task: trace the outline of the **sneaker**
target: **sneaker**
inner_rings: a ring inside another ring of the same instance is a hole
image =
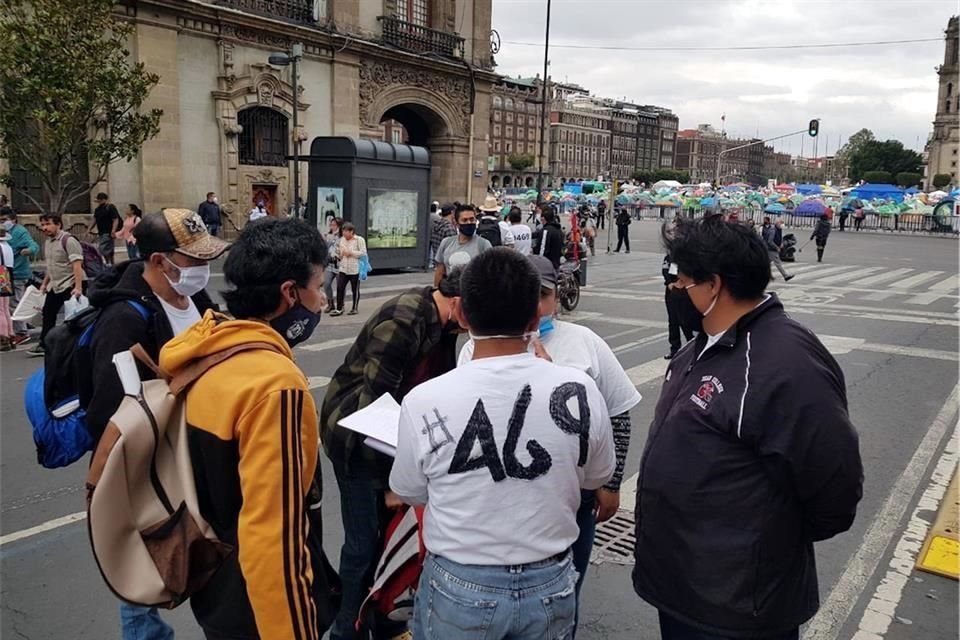
[[[36,345],[33,349],[28,350],[26,353],[27,356],[32,358],[37,357],[43,357],[45,354],[44,348],[40,345]]]
[[[796,275],[789,275],[784,278],[785,283],[786,282],[788,282],[792,280],[795,276]]]
[[[343,315],[343,311],[341,310],[333,309],[335,310],[331,311],[329,315],[332,317],[335,317]]]
[[[671,352],[667,354],[662,357],[666,360],[672,360],[676,353],[675,351],[671,351]]]
[[[30,342],[32,338],[29,334],[18,334],[13,339],[13,346],[17,347],[23,344]]]
[[[351,309],[348,313],[347,311],[347,315],[356,315],[358,314],[358,310],[356,309]]]

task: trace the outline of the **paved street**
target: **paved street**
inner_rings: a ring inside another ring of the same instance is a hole
[[[955,239],[833,232],[822,264],[816,264],[812,244],[789,269],[798,275],[790,284],[772,283],[791,314],[819,334],[845,371],[851,415],[861,434],[861,449],[866,471],[865,495],[853,530],[817,547],[824,610],[804,632],[804,640],[944,639],[957,638],[958,595],[957,582],[911,570],[913,562],[898,562],[893,558],[909,558],[910,536],[934,519],[928,501],[942,494],[957,459],[958,245]],[[90,554],[83,517],[85,464],[53,472],[38,467],[21,400],[25,378],[40,364],[18,352],[0,355],[0,492],[1,633],[4,638],[95,640],[118,637],[117,604],[100,579]],[[665,366],[666,328],[656,222],[632,224],[633,254],[600,256],[589,266],[590,286],[584,290],[579,310],[566,318],[585,324],[607,340],[645,398],[634,411],[634,431],[626,476],[635,476]],[[599,554],[585,584],[579,637],[586,640],[658,638],[655,612],[632,593],[629,568],[613,545]],[[297,349],[297,359],[310,378],[317,400],[367,314],[388,296],[412,284],[429,282],[429,274],[377,275],[363,285],[360,317],[324,318],[312,341]],[[324,463],[326,549],[336,565],[341,536],[338,499],[329,464]],[[164,615],[186,640],[201,638],[187,606]],[[632,510],[629,482],[625,489],[624,506]],[[615,544],[616,532],[602,533]],[[223,286],[216,278],[210,288]],[[617,517],[628,522],[629,512]]]

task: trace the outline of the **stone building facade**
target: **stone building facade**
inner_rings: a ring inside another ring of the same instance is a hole
[[[949,20],[945,35],[945,51],[943,64],[937,68],[939,83],[937,106],[933,129],[926,146],[924,154],[926,158],[924,183],[927,188],[931,188],[934,176],[938,174],[947,174],[951,176],[951,185],[958,186],[958,149],[960,149],[960,64],[957,59],[960,54],[960,18],[954,16]]]
[[[409,143],[430,148],[432,200],[464,200],[482,198],[487,184],[487,129],[491,91],[495,78],[490,44],[491,0],[120,0],[118,17],[136,25],[130,48],[133,58],[161,77],[146,106],[164,109],[159,136],[147,142],[133,162],[112,164],[106,182],[95,189],[109,192],[115,203],[139,203],[146,212],[169,206],[196,207],[208,191],[215,191],[235,224],[240,225],[256,199],[264,199],[273,213],[287,211],[294,199],[289,155],[297,144],[304,154],[316,136],[348,136],[381,139],[395,121]],[[272,52],[289,52],[295,43],[304,44],[297,88],[292,85],[290,69],[267,63]],[[301,197],[308,200],[306,162],[300,168]],[[296,92],[299,126],[294,132],[291,121]]]
[[[517,78],[501,77],[493,87],[491,97],[489,129],[489,151],[488,168],[490,175],[490,186],[495,189],[535,187],[540,163],[540,147],[542,126],[541,113],[541,86],[539,78]],[[515,170],[508,159],[513,154],[530,156],[535,162],[523,171]]]

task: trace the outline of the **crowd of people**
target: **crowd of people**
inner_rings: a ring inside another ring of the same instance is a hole
[[[503,219],[495,199],[482,205],[433,203],[430,245],[435,268],[433,285],[413,287],[371,311],[317,406],[292,350],[312,336],[324,314],[342,315],[349,284],[356,315],[367,246],[351,223],[333,217],[325,234],[301,219],[266,217],[249,222],[231,246],[216,236],[219,208],[212,192],[197,212],[179,208],[144,214],[130,204],[123,219],[104,197],[95,218],[103,252],[108,234],[135,247],[138,258],[114,264],[92,279],[83,270],[84,248],[55,215],[41,215],[47,265],[41,344],[66,299],[85,292],[100,315],[89,350],[91,374],[80,391],[91,437],[99,441],[125,394],[112,357],[138,343],[170,375],[241,344],[258,344],[206,370],[186,392],[186,419],[200,512],[221,541],[234,549],[208,580],[191,592],[191,608],[207,639],[244,639],[375,638],[575,638],[595,528],[623,507],[636,509],[634,591],[658,610],[663,640],[793,639],[819,605],[814,545],[851,527],[863,484],[857,434],[848,416],[843,372],[815,335],[787,315],[779,299],[766,291],[772,262],[786,280],[791,277],[775,257],[784,242],[780,226],[766,219],[760,232],[718,216],[675,220],[663,227],[665,300],[670,329],[668,362],[639,468],[635,506],[619,502],[632,430],[631,412],[643,399],[605,340],[586,327],[557,319],[558,268],[580,228],[575,217],[566,233],[554,207],[539,208],[532,229],[516,206]],[[391,521],[399,511],[417,508],[425,556],[412,590],[412,619],[362,615]],[[387,394],[401,404],[396,455],[373,448],[342,422]],[[334,467],[344,538],[334,576],[322,548],[320,450]],[[12,211],[0,208],[2,264],[12,263],[12,286],[22,287],[29,275],[19,262],[36,253]],[[120,603],[123,638],[172,639],[173,631],[150,604]],[[224,311],[207,295],[211,261],[226,253]],[[0,349],[16,340],[16,328],[0,323]],[[626,221],[615,211],[619,240],[630,250]],[[140,365],[142,380],[158,373]]]

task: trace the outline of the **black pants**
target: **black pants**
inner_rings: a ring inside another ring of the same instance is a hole
[[[359,274],[350,275],[339,272],[337,278],[337,294],[336,309],[342,311],[344,307],[346,289],[348,281],[351,285],[352,295],[352,309],[355,310],[358,308],[359,295]]]
[[[42,330],[39,341],[42,346],[44,339],[49,331],[55,327],[58,315],[64,304],[70,298],[72,291],[72,287],[61,293],[56,293],[51,290],[47,291],[42,311]]]
[[[682,328],[684,338],[688,343],[693,337],[693,332],[680,324],[679,314],[675,292],[668,287],[665,291],[665,304],[668,316],[668,336],[671,354],[676,352],[682,347],[681,338],[681,330]]]
[[[659,612],[660,627],[662,640],[736,640],[731,636],[714,634],[697,629],[675,619],[663,612]],[[773,636],[764,636],[763,640],[796,640],[799,636],[799,628],[784,634],[780,634]]]
[[[856,231],[860,230],[862,226],[864,218],[854,216],[854,226]]]
[[[599,229],[605,229],[606,216],[605,213],[598,215],[598,225]]]
[[[618,224],[617,227],[617,242],[616,251],[620,251],[622,245],[625,245],[626,251],[630,252],[629,231],[629,226]]]
[[[816,238],[815,242],[818,259],[818,262],[822,261],[822,259],[827,242],[827,238]]]
[[[844,215],[842,213],[839,217],[839,230],[841,231],[845,231],[848,215]]]

